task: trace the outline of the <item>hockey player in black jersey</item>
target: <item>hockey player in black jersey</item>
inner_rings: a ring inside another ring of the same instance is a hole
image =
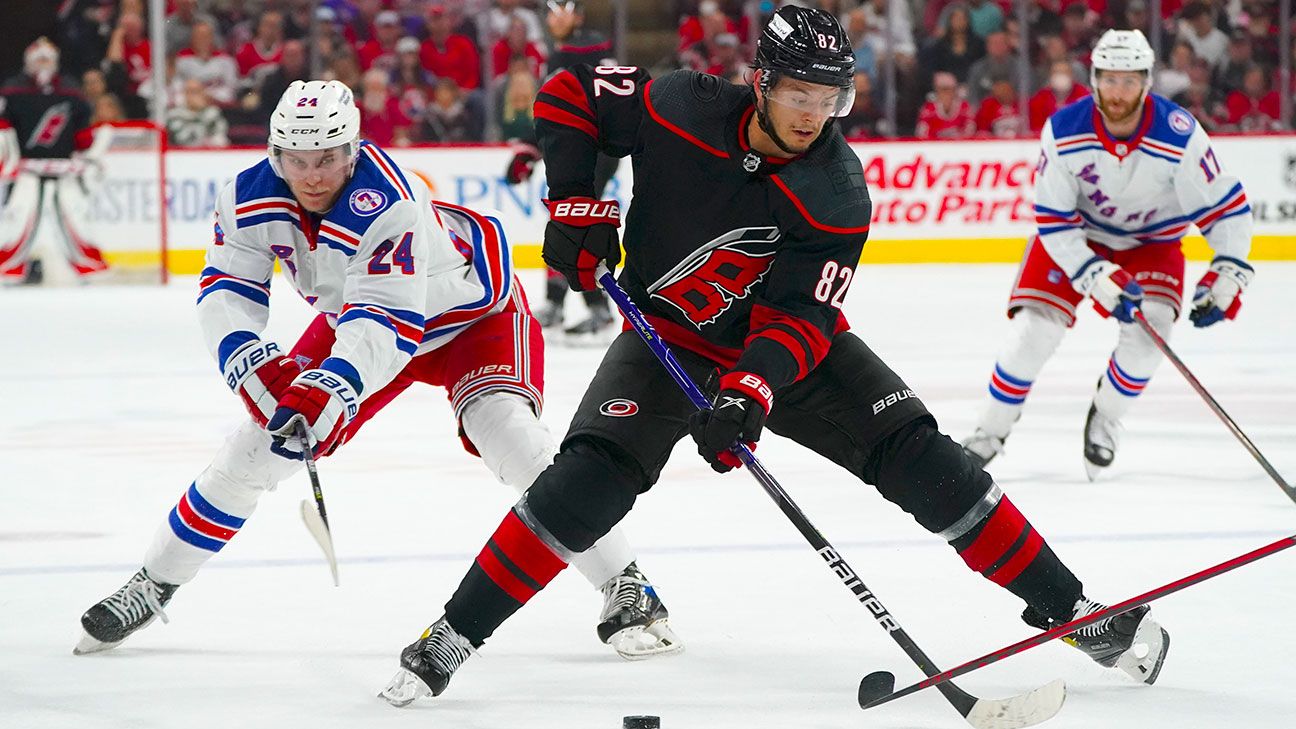
[[[397,706],[443,690],[469,653],[613,524],[655,483],[675,443],[688,433],[716,472],[738,465],[727,449],[738,440],[755,444],[766,428],[810,448],[865,482],[951,545],[970,567],[1024,600],[1024,621],[1042,629],[1102,608],[997,485],[942,433],[916,394],[852,332],[839,311],[868,233],[871,209],[860,162],[830,121],[851,108],[853,59],[849,39],[832,15],[789,5],[773,14],[759,41],[752,87],[734,85],[712,76],[681,70],[653,80],[635,67],[579,67],[557,75],[542,87],[534,108],[552,196],[543,257],[579,290],[593,288],[597,263],[619,263],[617,205],[590,197],[597,151],[633,157],[635,189],[625,228],[626,263],[618,281],[673,349],[683,368],[698,382],[717,372],[715,410],[697,412],[633,330],[613,341],[578,409],[559,454],[497,528],[432,627],[401,653],[401,669],[382,695]],[[1103,666],[1116,666],[1146,684],[1156,680],[1169,640],[1143,606],[1065,638]],[[651,626],[654,605],[647,599],[640,620]]]
[[[550,1],[545,19],[554,47],[546,62],[551,76],[581,64],[596,66],[614,64],[611,42],[602,34],[585,27],[583,3],[577,0]],[[551,268],[546,268],[545,305],[535,316],[545,330],[562,329],[570,343],[591,339],[594,344],[606,344],[602,335],[610,330],[614,322],[607,297],[597,288],[581,292],[581,296],[589,312],[589,317],[564,328],[564,304],[570,287],[562,274]],[[541,156],[533,130],[531,135],[510,140],[515,152],[506,166],[505,179],[513,186],[528,180]],[[593,196],[601,197],[606,185],[617,173],[619,158],[600,153],[597,157]]]

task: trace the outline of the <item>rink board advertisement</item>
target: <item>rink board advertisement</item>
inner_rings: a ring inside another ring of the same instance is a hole
[[[860,157],[874,205],[872,230],[863,258],[870,262],[965,262],[1018,260],[1026,238],[1034,232],[1032,174],[1039,153],[1036,141],[979,141],[975,142],[882,142],[853,144]],[[473,208],[494,209],[500,213],[520,266],[537,266],[546,213],[541,202],[546,193],[542,168],[526,183],[510,187],[502,176],[512,151],[503,146],[402,148],[389,150],[398,163],[422,177],[436,198]],[[1213,140],[1219,161],[1242,179],[1256,217],[1256,236],[1253,254],[1256,259],[1296,259],[1296,135],[1257,137],[1226,137]],[[219,190],[239,172],[264,157],[264,150],[172,150],[167,159],[167,208],[172,271],[195,274],[201,265],[201,251],[211,236],[211,213]],[[157,157],[133,152],[113,155],[110,174],[93,201],[94,234],[113,260],[137,262],[155,261],[160,201],[156,197]],[[633,184],[628,160],[610,185],[606,195],[628,204]],[[1199,237],[1186,244],[1192,258],[1209,258],[1208,250]]]

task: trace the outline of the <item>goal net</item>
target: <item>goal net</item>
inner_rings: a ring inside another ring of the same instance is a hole
[[[165,130],[149,121],[133,121],[106,124],[96,128],[96,140],[88,156],[99,161],[99,165],[91,165],[84,178],[89,196],[85,225],[88,238],[102,249],[111,269],[105,280],[129,283],[155,282],[166,283],[168,278],[167,193],[167,142]]]

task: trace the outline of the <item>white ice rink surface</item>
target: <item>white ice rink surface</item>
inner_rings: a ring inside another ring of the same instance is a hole
[[[438,615],[475,553],[516,497],[460,448],[442,391],[412,390],[320,469],[341,564],[341,588],[333,588],[319,552],[297,517],[298,501],[311,493],[303,472],[266,497],[246,528],[170,605],[171,624],[156,623],[113,652],[74,658],[80,612],[121,585],[138,567],[150,535],[242,415],[201,344],[192,305],[197,287],[191,277],[166,288],[89,287],[0,290],[0,386],[6,411],[0,423],[0,727],[548,728],[617,729],[624,714],[660,714],[663,728],[962,727],[961,718],[932,690],[865,713],[855,705],[856,684],[865,673],[888,668],[904,686],[921,675],[822,563],[748,475],[715,476],[687,442],[624,524],[688,649],[678,657],[634,663],[620,661],[593,634],[601,598],[571,570],[506,624],[459,673],[444,696],[397,711],[374,697],[396,668],[398,652]],[[1105,481],[1087,483],[1081,464],[1081,428],[1094,383],[1105,367],[1116,330],[1086,307],[1082,319],[1042,374],[1007,451],[992,473],[1098,600],[1119,601],[1296,531],[1296,508],[1166,362],[1131,415],[1116,464]],[[1152,611],[1173,636],[1169,657],[1157,686],[1143,687],[1053,642],[960,679],[965,690],[999,698],[1064,677],[1071,696],[1049,727],[1285,728],[1296,725],[1296,697],[1291,690],[1296,550],[1284,552],[1167,598]],[[847,473],[770,434],[760,445],[761,459],[921,646],[942,666],[951,666],[1028,636],[1018,600],[967,569],[953,551]],[[1002,314],[1013,266],[869,266],[857,278],[846,309],[855,330],[903,376],[955,438],[967,435],[1007,323]],[[1286,477],[1296,479],[1296,264],[1261,263],[1238,320],[1201,331],[1181,321],[1171,344]],[[546,422],[561,434],[599,359],[598,351],[549,346]],[[289,346],[310,314],[280,281],[269,335]],[[536,301],[539,276],[525,273]]]

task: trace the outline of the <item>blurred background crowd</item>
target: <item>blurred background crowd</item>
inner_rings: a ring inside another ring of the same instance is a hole
[[[165,69],[155,69],[147,0],[65,0],[21,28],[10,28],[0,53],[5,78],[22,72],[22,49],[38,35],[48,36],[61,51],[61,72],[88,97],[96,122],[164,117],[172,146],[264,145],[270,111],[286,86],[296,79],[337,78],[354,89],[362,114],[362,135],[382,145],[497,141],[531,136],[531,102],[542,79],[575,58],[644,66],[656,74],[687,67],[746,83],[759,27],[781,3],[759,0],[165,0]],[[1152,89],[1187,107],[1209,131],[1265,132],[1292,129],[1293,45],[1286,0],[799,0],[837,14],[854,42],[856,105],[840,123],[848,137],[964,138],[1034,136],[1052,111],[1088,93],[1088,55],[1093,42],[1107,28],[1138,28],[1148,33],[1159,56]],[[156,72],[166,74],[161,100],[151,80]]]

